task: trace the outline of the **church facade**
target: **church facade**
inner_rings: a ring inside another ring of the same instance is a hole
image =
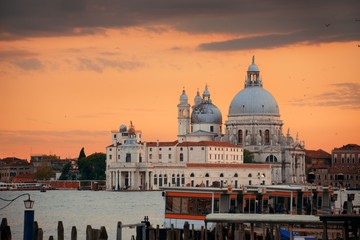
[[[253,59],[253,63],[248,68],[245,88],[236,95],[230,104],[228,118],[225,122],[225,129],[223,134],[223,126],[222,113],[212,102],[210,92],[207,85],[201,97],[198,90],[191,107],[185,90],[183,90],[177,106],[178,110],[178,133],[177,140],[172,142],[142,142],[142,131],[135,129],[132,123],[128,127],[122,124],[118,130],[112,131],[112,144],[106,148],[106,173],[108,190],[137,189],[145,190],[158,189],[164,186],[231,186],[237,188],[244,185],[293,184],[300,184],[305,182],[305,156],[304,145],[291,137],[289,131],[284,137],[278,106],[273,96],[263,88],[259,70]],[[253,154],[255,163],[243,163],[244,148]]]

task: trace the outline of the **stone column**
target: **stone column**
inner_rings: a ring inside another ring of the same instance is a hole
[[[147,171],[145,171],[145,184],[144,182],[145,186],[145,190],[149,190],[149,174],[148,176],[149,172]]]
[[[116,177],[116,187],[114,187],[118,190],[121,190],[121,187],[119,179],[119,174],[120,174],[118,169]]]
[[[130,190],[132,186],[132,180],[131,171],[128,171],[128,184]]]

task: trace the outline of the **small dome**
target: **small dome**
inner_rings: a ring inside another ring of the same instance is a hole
[[[128,132],[130,136],[135,134],[135,129],[136,128],[132,127],[128,129],[130,130]]]
[[[249,65],[248,70],[250,72],[259,72],[259,68],[258,67],[255,63],[255,58],[253,55],[252,59],[252,63],[253,64]]]
[[[187,102],[188,101],[188,97],[185,92],[185,90],[183,90],[181,95],[180,96],[180,101],[183,102]]]
[[[119,129],[120,132],[126,132],[127,130],[127,129],[126,125],[124,125],[122,124]]]
[[[194,102],[195,106],[201,103],[202,101],[202,96],[201,98],[200,94],[198,89],[197,94],[194,99]]]
[[[214,104],[207,102],[203,102],[194,107],[194,108],[191,115],[191,123],[194,124],[206,123],[213,124],[222,124],[222,115],[220,111]]]
[[[259,70],[258,66],[255,64],[251,64],[250,66],[249,64],[248,71],[253,72],[258,72]]]

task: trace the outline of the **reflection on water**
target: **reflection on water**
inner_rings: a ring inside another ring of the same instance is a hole
[[[65,235],[65,239],[70,239],[71,230],[72,226],[76,226],[77,230],[78,239],[85,239],[86,233],[86,226],[90,225],[94,228],[100,229],[101,226],[105,226],[110,240],[116,238],[116,232],[117,222],[120,221],[124,224],[130,224],[142,222],[144,216],[149,216],[150,223],[156,226],[157,223],[161,226],[163,221],[164,207],[163,199],[160,191],[148,192],[118,192],[96,191],[58,190],[44,192],[36,191],[29,191],[32,200],[34,200],[35,219],[38,223],[39,227],[43,229],[44,235],[44,239],[48,239],[51,234],[56,238],[58,221],[62,221],[64,226]],[[6,217],[11,228],[12,236],[13,239],[22,239],[23,235],[23,228],[24,206],[23,202],[27,197],[18,199],[6,208],[0,211],[0,218]],[[0,197],[7,199],[11,199],[23,193],[22,191],[0,191]],[[135,235],[135,229],[124,229],[123,232],[124,239],[130,239],[131,235]],[[0,208],[5,206],[6,202],[0,200]]]

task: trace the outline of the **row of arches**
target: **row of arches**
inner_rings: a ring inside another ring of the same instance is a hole
[[[238,139],[238,144],[244,144],[244,138],[246,142],[247,141],[246,139],[250,134],[248,130],[245,130],[245,139],[244,136],[243,130],[238,130],[238,135],[237,133]],[[267,128],[264,132],[264,143],[265,145],[269,145],[270,143],[270,132]],[[262,135],[262,130],[259,130],[259,135],[262,139],[263,133]]]

